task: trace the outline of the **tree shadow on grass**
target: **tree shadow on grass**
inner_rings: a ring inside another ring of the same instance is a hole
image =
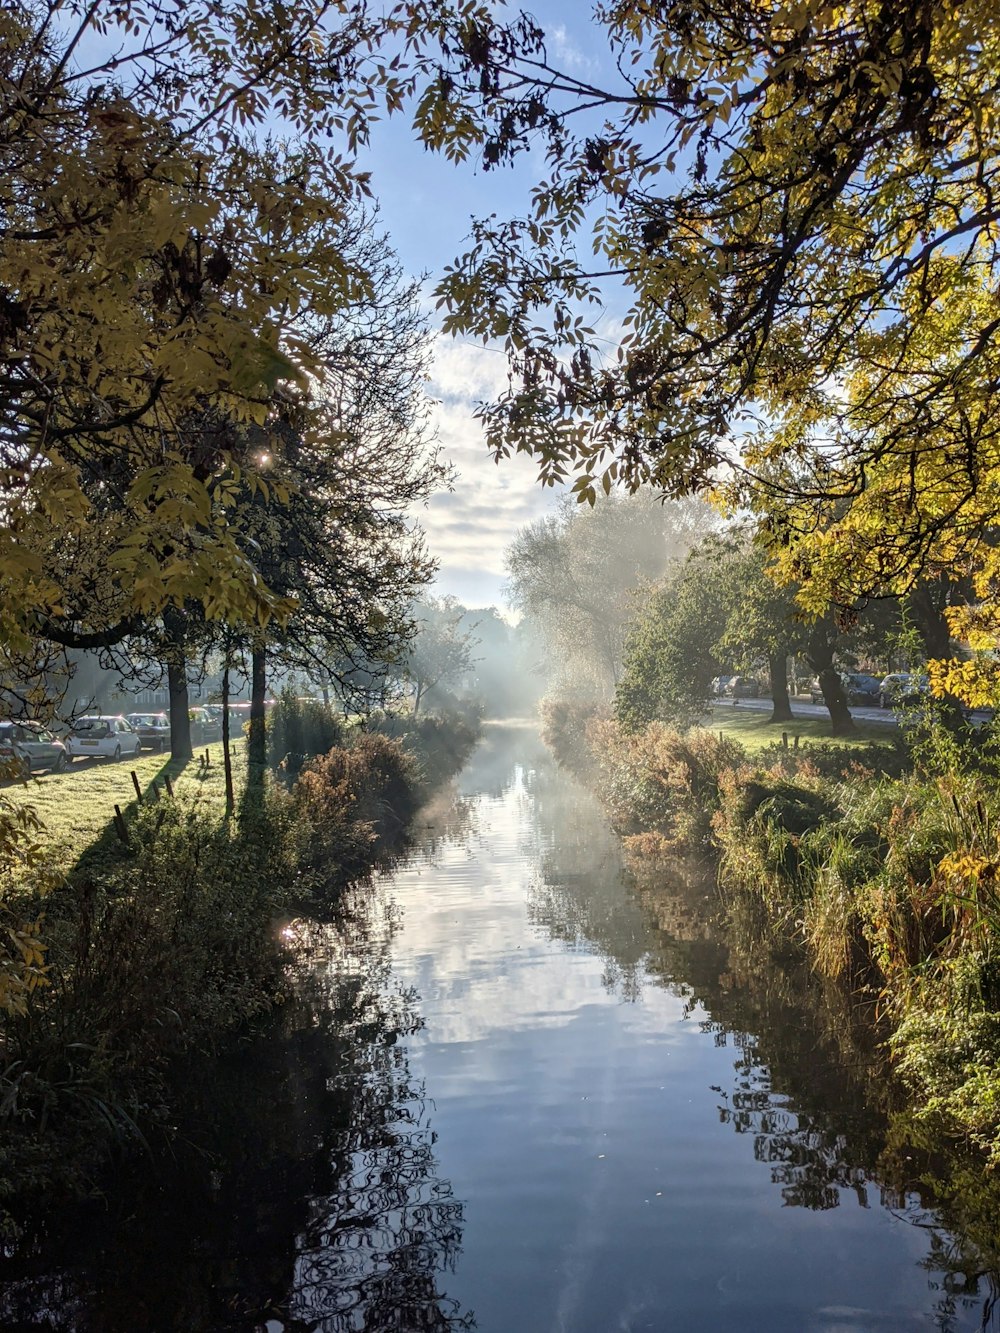
[[[167,780],[172,784],[194,766],[198,764],[199,776],[208,777],[210,772],[194,758],[188,760],[166,759],[142,788],[142,799],[134,795],[130,802],[120,806],[126,837],[123,841],[114,810],[109,810],[109,818],[102,831],[83,851],[67,872],[67,880],[71,883],[75,881],[91,882],[133,857],[136,848],[127,831],[139,812],[140,805],[154,805],[176,799],[168,793]]]

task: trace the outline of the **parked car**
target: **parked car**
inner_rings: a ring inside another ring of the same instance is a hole
[[[222,736],[221,716],[217,716],[204,707],[194,707],[189,710],[189,715],[191,727],[191,737],[193,744],[220,741]]]
[[[849,705],[862,705],[875,706],[879,703],[880,691],[880,683],[876,678],[865,673],[855,672],[839,672],[846,701]],[[817,676],[810,681],[809,691],[811,703],[820,704],[826,702]]]
[[[712,679],[711,684],[711,688],[713,695],[720,697],[727,694],[729,685],[733,678],[731,675],[721,675]]]
[[[42,769],[60,773],[65,767],[67,762],[66,745],[40,724],[29,721],[0,721],[0,761],[9,763],[15,760],[21,775],[25,776]]]
[[[880,692],[879,703],[882,708],[899,707],[921,702],[929,693],[929,677],[923,674],[905,673],[889,673],[880,683]]]
[[[123,716],[88,716],[77,719],[73,724],[72,731],[66,742],[68,758],[72,760],[78,757],[106,757],[118,760],[126,756],[137,757],[141,750],[140,738]]]
[[[878,679],[866,673],[852,672],[844,674],[845,693],[849,704],[877,706],[880,695],[880,683]]]
[[[165,713],[131,713],[125,718],[139,736],[142,747],[161,753],[170,748],[171,732],[169,719]]]
[[[729,682],[727,692],[733,699],[746,698],[759,698],[760,690],[759,683],[751,677],[733,676]]]

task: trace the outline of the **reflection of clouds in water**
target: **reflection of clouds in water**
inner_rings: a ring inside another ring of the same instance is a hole
[[[383,909],[364,913],[359,902],[344,922],[349,944],[329,952],[314,974],[320,987],[334,988],[351,978],[351,960],[365,968],[374,956],[379,964],[365,975],[373,985],[340,1036],[354,1047],[354,1056],[329,1086],[332,1092],[341,1092],[344,1115],[323,1144],[333,1166],[333,1189],[309,1199],[309,1217],[297,1238],[289,1313],[319,1333],[359,1333],[418,1329],[441,1333],[475,1326],[439,1288],[438,1274],[452,1271],[461,1246],[463,1205],[454,1198],[449,1182],[440,1177],[434,1150],[435,1139],[422,1083],[411,1076],[405,1047],[398,1038],[419,1032],[423,1019],[414,1007],[419,996],[391,979],[384,968],[398,915],[376,890],[371,905]]]

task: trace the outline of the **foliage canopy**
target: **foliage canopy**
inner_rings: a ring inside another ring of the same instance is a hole
[[[992,4],[934,0],[902,5],[860,0],[832,7],[823,0],[670,0],[662,5],[606,0],[593,11],[607,37],[607,57],[595,72],[556,68],[539,27],[524,18],[504,23],[455,5],[440,76],[419,105],[417,123],[427,142],[461,158],[479,150],[486,168],[541,147],[548,165],[524,217],[484,219],[439,288],[448,328],[506,342],[512,372],[510,390],[483,412],[494,452],[527,451],[548,483],[572,476],[577,495],[592,500],[598,486],[651,484],[671,495],[713,489],[758,511],[805,610],[908,589],[918,576],[959,568],[975,579],[978,604],[994,604],[999,571],[992,528],[998,489],[996,308],[1000,94],[995,77],[1000,43]],[[582,313],[611,292],[626,303],[623,334],[613,355]],[[996,638],[991,611],[984,632]]]

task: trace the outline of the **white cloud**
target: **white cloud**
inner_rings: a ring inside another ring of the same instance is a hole
[[[504,581],[504,552],[518,529],[552,509],[560,493],[538,484],[536,464],[522,455],[496,464],[487,450],[481,425],[474,416],[476,403],[497,398],[507,385],[507,364],[504,352],[438,335],[429,391],[436,402],[433,418],[444,456],[456,472],[453,492],[436,495],[419,515],[431,552],[441,562],[435,591],[453,594],[468,605],[501,605]]]
[[[569,38],[565,24],[556,24],[546,29],[546,37],[551,43],[553,52],[559,64],[566,69],[582,69],[593,70],[597,68],[597,62],[584,54]]]

